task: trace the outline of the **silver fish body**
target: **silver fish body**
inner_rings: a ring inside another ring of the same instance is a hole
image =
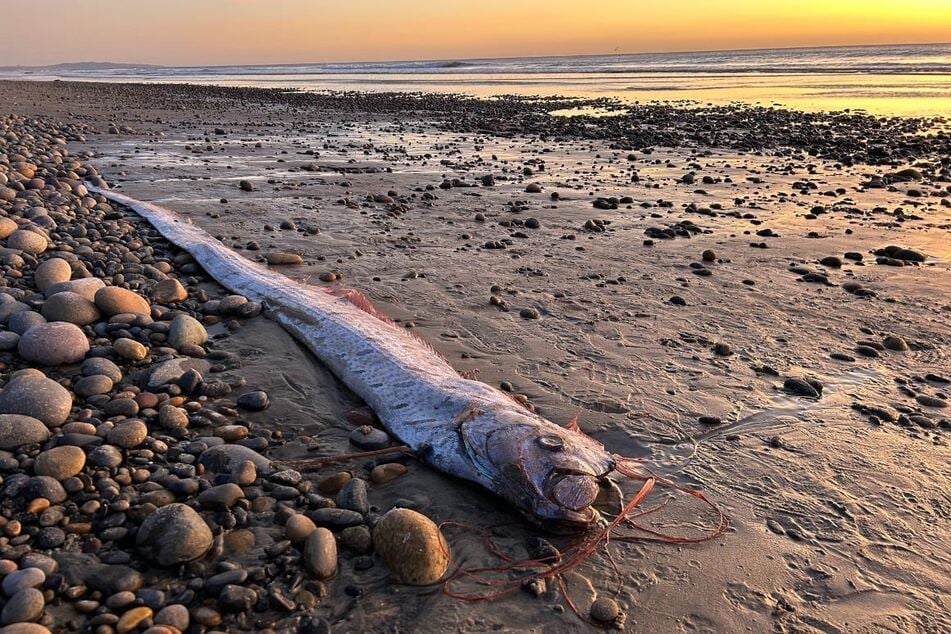
[[[542,523],[585,527],[599,518],[592,506],[606,475],[614,469],[614,460],[601,444],[587,436],[563,428],[525,409],[508,395],[484,383],[463,378],[426,343],[393,324],[320,287],[299,283],[239,255],[186,219],[165,208],[87,184],[88,189],[129,208],[150,222],[165,238],[189,253],[212,277],[229,290],[266,304],[274,318],[372,408],[388,432],[413,449],[421,459],[443,472],[481,485],[517,506],[530,520]]]

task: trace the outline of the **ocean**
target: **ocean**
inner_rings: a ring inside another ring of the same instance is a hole
[[[842,47],[726,51],[419,61],[173,67],[94,64],[79,64],[30,69],[16,68],[0,69],[0,76],[39,79],[76,79],[98,81],[173,82],[243,86],[290,88],[309,91],[341,90],[447,92],[486,97],[504,94],[531,96],[611,97],[630,102],[673,102],[687,105],[739,103],[782,106],[811,111],[853,110],[882,115],[919,116],[951,116],[951,44],[923,45]]]

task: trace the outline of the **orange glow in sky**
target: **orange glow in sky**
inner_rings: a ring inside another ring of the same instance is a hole
[[[55,63],[69,61],[104,61],[185,65],[294,63],[301,62],[464,58],[866,44],[946,42],[951,39],[951,0],[321,0],[32,0],[4,3],[0,10],[0,65]]]

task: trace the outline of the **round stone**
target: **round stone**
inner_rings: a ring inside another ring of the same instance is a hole
[[[11,450],[21,446],[41,443],[46,441],[49,437],[49,430],[43,422],[30,416],[11,414],[0,414],[0,449]]]
[[[596,621],[604,623],[615,621],[620,614],[620,609],[616,602],[612,599],[607,597],[600,597],[593,602],[590,609],[590,616]]]
[[[117,634],[127,634],[135,630],[145,621],[153,616],[153,612],[151,608],[145,606],[141,606],[130,609],[124,613],[116,624],[116,630]]]
[[[22,335],[34,326],[47,323],[46,318],[40,313],[28,310],[12,314],[6,323],[9,330],[19,335]]]
[[[18,226],[12,219],[5,217],[0,217],[0,239],[7,239],[13,232],[17,230]],[[2,186],[6,182],[0,182],[0,192],[6,191],[8,192],[12,192],[13,196],[8,199],[1,195],[0,196],[0,200],[7,200],[12,201],[16,196],[16,192],[13,190]]]
[[[85,466],[86,456],[84,452],[80,447],[65,445],[48,449],[37,456],[34,463],[34,474],[52,477],[59,481],[65,480],[80,473]]]
[[[81,366],[81,373],[85,376],[89,376],[102,375],[108,377],[114,384],[122,381],[123,375],[121,370],[115,363],[108,359],[100,357],[93,357],[85,360]]]
[[[44,252],[48,247],[49,242],[46,236],[34,231],[22,229],[18,229],[11,234],[7,239],[7,248],[16,249],[34,255],[38,255]]]
[[[257,390],[241,394],[236,401],[238,407],[252,411],[259,411],[268,407],[269,403],[269,398],[267,393],[261,390]]]
[[[94,303],[77,293],[67,291],[54,294],[43,304],[41,311],[43,317],[50,322],[67,322],[78,325],[87,325],[99,321],[100,313]]]
[[[168,337],[168,342],[173,348],[180,349],[186,345],[200,345],[206,342],[208,338],[207,332],[202,324],[197,320],[187,315],[178,315],[173,320],[169,328]]]
[[[373,468],[370,474],[370,480],[376,484],[384,484],[393,480],[401,476],[407,472],[407,467],[401,463],[387,463],[378,465]]]
[[[204,508],[214,510],[225,510],[230,508],[235,505],[237,501],[244,498],[244,491],[236,484],[231,482],[211,487],[202,492],[198,497],[199,504]]]
[[[150,515],[142,524],[136,536],[137,547],[148,559],[161,566],[173,566],[200,558],[211,548],[213,541],[211,530],[199,514],[184,504],[175,503],[160,508]]]
[[[152,300],[160,304],[164,304],[179,303],[185,301],[188,297],[187,291],[177,279],[169,278],[159,282],[151,289],[150,294]]]
[[[164,607],[155,615],[154,622],[157,625],[168,625],[182,632],[187,631],[190,620],[190,616],[187,607],[181,604],[171,604]]]
[[[67,420],[72,404],[72,396],[68,390],[58,383],[45,377],[32,374],[19,374],[10,380],[0,394],[0,414],[20,414],[38,419],[50,427],[57,427]]]
[[[89,341],[81,329],[72,323],[59,321],[38,325],[31,328],[21,336],[18,347],[18,352],[25,360],[49,366],[56,366],[80,362],[84,359],[90,348]]]
[[[142,344],[132,339],[126,338],[119,338],[113,345],[115,352],[122,358],[134,361],[142,361],[148,354],[148,349]]]
[[[59,504],[66,500],[67,495],[62,485],[55,479],[49,476],[41,476],[33,476],[25,485],[22,494],[27,500],[34,500],[38,498],[42,498],[47,500],[53,504]]]
[[[242,445],[222,445],[211,447],[200,454],[199,462],[208,472],[230,474],[245,460],[253,462],[259,474],[270,474],[274,471],[268,459],[250,448]]]
[[[160,426],[167,429],[180,428],[188,427],[189,421],[188,415],[185,409],[168,404],[164,404],[159,411],[159,422]]]
[[[122,448],[129,449],[136,447],[144,442],[148,434],[148,429],[144,422],[137,420],[131,420],[119,423],[113,428],[107,432],[107,441],[111,444]]]
[[[40,263],[37,267],[34,273],[34,283],[38,290],[42,292],[47,290],[53,284],[70,281],[72,274],[72,268],[68,261],[61,258],[50,258]]]
[[[337,551],[336,542],[332,532],[326,528],[318,527],[313,530],[308,537],[304,549],[304,560],[305,566],[309,573],[318,580],[327,579],[334,576],[337,570]]]
[[[373,542],[375,550],[382,558],[397,581],[412,585],[427,585],[440,579],[445,573],[450,561],[448,544],[436,524],[424,515],[409,509],[395,508],[383,515],[373,529]]]
[[[287,538],[293,542],[301,542],[307,539],[317,526],[306,516],[302,514],[294,514],[289,518],[285,524],[285,534]]]
[[[118,314],[130,313],[148,316],[151,314],[151,308],[148,302],[142,297],[130,290],[113,286],[108,286],[98,290],[95,295],[95,304],[104,314],[110,316]]]
[[[36,588],[42,585],[46,579],[46,575],[41,569],[30,567],[13,572],[3,578],[2,587],[4,593],[8,596],[12,596],[24,589],[31,588]]]
[[[17,349],[19,343],[20,335],[15,332],[5,331],[0,333],[0,352],[11,352]]]
[[[352,444],[361,449],[369,451],[382,449],[388,447],[390,443],[389,436],[383,431],[372,427],[368,425],[362,425],[351,432],[349,439]]]
[[[73,384],[73,390],[78,396],[85,397],[96,395],[106,394],[113,389],[113,382],[110,377],[103,375],[84,376]]]
[[[34,588],[28,588],[18,592],[10,598],[0,614],[0,622],[4,625],[33,622],[39,619],[45,607],[44,595],[41,591]]]

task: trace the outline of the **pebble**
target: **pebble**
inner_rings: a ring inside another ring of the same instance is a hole
[[[590,610],[591,617],[596,621],[603,623],[609,623],[615,621],[620,615],[620,609],[616,602],[612,599],[607,597],[598,597],[592,604]]]
[[[204,326],[197,320],[187,315],[182,314],[177,316],[173,319],[169,328],[168,337],[168,343],[173,347],[180,350],[187,345],[202,345],[208,340],[208,334]]]
[[[131,609],[122,614],[115,626],[117,634],[127,634],[140,627],[146,621],[152,618],[153,612],[151,608],[144,606],[139,606]]]
[[[266,260],[269,265],[298,265],[303,263],[303,258],[297,254],[278,251],[267,253]]]
[[[148,355],[148,350],[144,345],[139,342],[129,338],[119,338],[114,342],[113,347],[117,355],[124,359],[135,361],[140,361],[145,359]]]
[[[57,366],[81,362],[90,350],[89,341],[81,329],[72,323],[58,321],[34,326],[25,332],[19,339],[18,352],[25,360],[48,366]]]
[[[316,528],[314,522],[305,515],[296,513],[289,518],[285,524],[285,536],[293,542],[301,542],[307,539]]]
[[[72,273],[72,268],[66,260],[59,258],[50,258],[40,263],[34,272],[34,284],[41,292],[45,291],[51,286],[58,283],[67,282],[71,279]]]
[[[354,511],[362,515],[366,515],[369,511],[369,503],[366,482],[359,478],[351,478],[341,489],[338,493],[335,500],[338,508]]]
[[[198,502],[204,508],[215,510],[225,510],[234,506],[239,500],[244,498],[244,492],[237,484],[231,483],[225,483],[220,485],[214,486],[202,492],[198,497]]]
[[[407,467],[399,463],[385,463],[374,467],[371,471],[370,476],[370,480],[376,484],[384,484],[393,480],[403,475],[407,472]]]
[[[353,430],[349,437],[349,441],[356,447],[368,451],[378,450],[388,447],[390,443],[390,439],[386,432],[367,425],[363,425]]]
[[[96,291],[94,300],[96,305],[103,314],[109,316],[130,313],[147,316],[151,315],[151,308],[149,304],[144,298],[130,290],[114,286],[106,286]]]
[[[86,453],[79,447],[66,445],[51,448],[39,454],[34,461],[34,474],[53,477],[60,482],[80,473],[84,468],[86,461]]]
[[[109,443],[118,447],[126,449],[132,449],[142,444],[145,440],[148,434],[148,429],[144,422],[140,420],[130,420],[118,424],[107,432],[107,439]]]
[[[171,626],[181,632],[187,631],[190,621],[190,615],[186,606],[181,604],[172,604],[165,606],[158,611],[153,620],[155,624]]]
[[[42,592],[34,588],[27,588],[18,592],[9,599],[0,613],[0,623],[7,625],[14,623],[34,622],[38,620],[42,614],[45,606],[45,600]]]
[[[173,304],[183,302],[188,299],[188,295],[187,291],[178,280],[172,278],[168,278],[158,282],[150,291],[150,296],[153,301],[160,304]]]
[[[427,585],[440,579],[445,573],[449,564],[449,546],[436,524],[424,515],[410,509],[396,508],[385,513],[373,528],[373,543],[375,551],[381,556],[393,576],[398,582],[413,585]]]
[[[136,543],[139,550],[144,556],[160,566],[172,566],[198,559],[211,549],[213,538],[211,531],[200,515],[184,504],[175,503],[160,508],[150,515],[142,524],[137,534]]]
[[[8,596],[12,596],[24,589],[31,588],[36,588],[42,585],[46,579],[46,575],[40,568],[25,568],[11,573],[4,577],[2,583],[3,592]]]
[[[304,549],[304,563],[307,570],[313,577],[320,580],[327,579],[334,576],[337,570],[337,550],[335,538],[327,528],[317,527],[312,531],[307,539]]]
[[[269,398],[267,393],[257,389],[256,391],[246,392],[239,396],[236,403],[238,407],[251,411],[260,411],[269,407]]]

